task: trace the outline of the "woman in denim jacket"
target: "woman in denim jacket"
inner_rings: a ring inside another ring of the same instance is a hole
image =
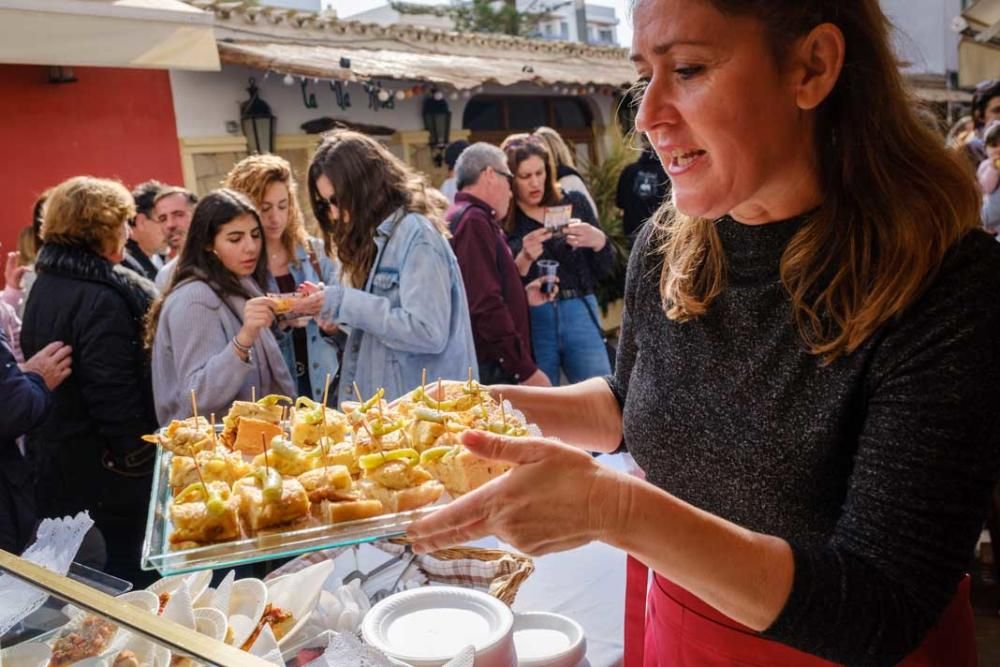
[[[225,178],[224,186],[243,193],[252,201],[259,211],[264,232],[268,271],[267,288],[270,293],[295,293],[303,283],[320,284],[334,284],[338,282],[337,263],[326,254],[323,243],[307,235],[298,203],[297,186],[289,163],[276,154],[250,155],[237,163]],[[327,374],[336,379],[339,368],[338,330],[336,326],[321,327],[314,318],[283,323],[284,335],[278,337],[278,342],[299,396],[306,396],[318,401],[322,399]]]
[[[465,291],[458,263],[447,240],[447,229],[442,217],[445,199],[426,190],[423,179],[376,141],[356,132],[339,130],[328,135],[314,155],[309,172],[309,192],[316,217],[325,233],[327,248],[336,248],[341,267],[341,281],[307,298],[300,310],[349,329],[342,360],[338,400],[354,400],[354,382],[365,397],[383,387],[390,401],[418,385],[424,368],[428,378],[465,379],[471,367],[475,375],[477,364]]]

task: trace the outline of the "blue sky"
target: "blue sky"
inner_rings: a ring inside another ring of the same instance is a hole
[[[345,18],[353,14],[381,5],[386,4],[387,0],[323,0],[323,5],[334,8],[340,17]],[[587,0],[588,3],[615,7],[620,23],[618,27],[619,42],[624,46],[630,46],[632,31],[626,13],[626,6],[629,0]],[[421,4],[448,4],[440,0],[409,0]]]

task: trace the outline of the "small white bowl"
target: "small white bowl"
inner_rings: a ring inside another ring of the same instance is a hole
[[[527,612],[515,614],[513,628],[513,640],[517,653],[519,667],[575,667],[583,660],[586,650],[586,642],[582,627],[572,619],[558,614],[546,612]]]
[[[447,662],[466,646],[473,645],[476,650],[475,667],[514,667],[516,663],[512,633],[514,617],[509,607],[498,599],[478,591],[456,587],[424,587],[394,594],[375,605],[366,616],[362,624],[362,631],[365,641],[390,657],[416,667],[439,667]]]

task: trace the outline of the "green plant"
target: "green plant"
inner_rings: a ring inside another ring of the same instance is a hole
[[[612,148],[603,161],[581,165],[581,171],[597,206],[597,214],[600,225],[613,249],[614,257],[614,270],[599,283],[596,295],[603,311],[607,313],[609,305],[624,296],[625,277],[628,263],[628,243],[623,230],[622,212],[616,205],[617,188],[620,175],[625,167],[635,160],[635,152],[630,148],[626,139],[618,134],[612,141]]]
[[[448,5],[419,5],[404,1],[390,0],[390,7],[401,14],[420,15],[431,15],[450,18],[453,22],[456,32],[471,32],[501,33],[516,36],[530,36],[537,33],[539,24],[552,18],[553,11],[571,3],[567,1],[551,3],[544,3],[534,0],[525,9],[517,10],[515,1],[507,0],[499,4],[493,0],[476,0],[466,1],[454,0]]]

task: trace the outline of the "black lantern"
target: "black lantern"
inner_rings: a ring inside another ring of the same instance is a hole
[[[424,126],[429,135],[429,144],[434,151],[434,162],[439,168],[443,163],[444,159],[443,152],[449,141],[451,113],[447,102],[438,90],[432,95],[424,99],[422,113]]]
[[[248,92],[251,97],[240,105],[240,117],[243,132],[247,140],[249,153],[271,153],[274,142],[275,118],[268,104],[258,96],[258,90],[254,78],[250,78]]]

